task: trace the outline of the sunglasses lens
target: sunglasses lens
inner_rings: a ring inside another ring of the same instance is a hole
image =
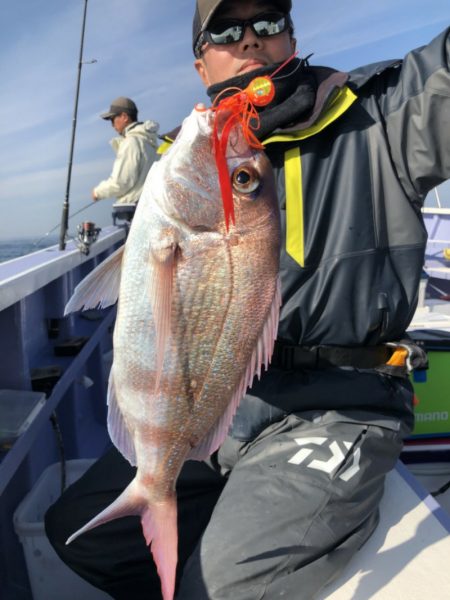
[[[285,31],[287,21],[285,16],[267,16],[253,23],[253,27],[256,34],[261,37],[266,37],[276,35]]]
[[[269,37],[284,32],[288,26],[288,20],[286,16],[280,13],[268,13],[257,16],[248,21],[234,20],[226,20],[218,21],[210,26],[206,32],[206,39],[214,44],[221,45],[230,44],[240,41],[244,36],[244,31],[247,26],[251,26],[255,34],[259,37]]]
[[[218,22],[214,27],[208,30],[208,32],[212,42],[215,44],[228,44],[236,42],[240,40],[242,36],[243,28],[241,24],[237,23],[232,24],[223,22],[222,23]]]

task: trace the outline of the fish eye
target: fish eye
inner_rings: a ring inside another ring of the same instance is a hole
[[[258,189],[260,183],[260,179],[259,175],[256,170],[251,167],[244,167],[240,166],[232,174],[232,186],[236,192],[244,194],[248,194],[253,192]]]

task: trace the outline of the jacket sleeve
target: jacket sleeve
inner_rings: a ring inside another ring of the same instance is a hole
[[[410,52],[405,58],[400,69],[392,69],[391,79],[385,89],[385,95],[381,105],[392,159],[403,187],[411,198],[421,203],[432,188],[450,178],[450,27],[427,45]]]
[[[120,144],[110,177],[100,182],[94,189],[98,199],[114,197],[121,197],[134,187],[139,178],[141,158],[141,150],[138,142],[133,136],[129,136]]]

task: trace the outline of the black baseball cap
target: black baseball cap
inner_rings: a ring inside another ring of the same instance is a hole
[[[102,119],[109,120],[118,115],[124,112],[132,117],[136,116],[138,111],[135,103],[131,99],[124,97],[118,97],[111,103],[109,111],[101,114],[100,116]]]
[[[193,38],[192,40],[194,53],[195,55],[195,48],[199,37],[202,31],[206,29],[218,8],[225,0],[196,0],[196,6],[193,23]],[[292,4],[291,0],[270,0],[270,3],[277,7],[283,14],[289,14],[292,8]]]

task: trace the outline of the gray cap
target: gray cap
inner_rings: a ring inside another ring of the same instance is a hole
[[[102,119],[109,120],[118,115],[124,112],[131,116],[136,116],[138,111],[135,103],[131,99],[124,97],[117,97],[111,104],[109,111],[101,114],[100,116]]]
[[[192,40],[194,52],[195,55],[195,49],[200,33],[206,29],[216,11],[225,0],[196,0],[196,8],[193,23],[193,38]],[[292,4],[291,0],[270,0],[270,3],[277,7],[285,14],[289,14],[292,8]]]

